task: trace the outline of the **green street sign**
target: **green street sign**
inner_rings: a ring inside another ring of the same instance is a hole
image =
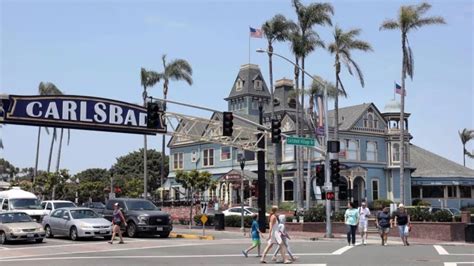
[[[315,146],[315,140],[311,138],[292,137],[287,137],[286,140],[287,140],[287,144],[293,145],[306,146]]]

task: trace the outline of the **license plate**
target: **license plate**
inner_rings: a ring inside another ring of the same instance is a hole
[[[163,231],[163,227],[158,227],[157,226],[156,231]]]
[[[99,231],[99,234],[106,234],[107,231],[103,230]]]
[[[34,238],[34,234],[27,234],[27,238]]]

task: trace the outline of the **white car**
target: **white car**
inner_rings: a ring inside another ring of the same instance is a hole
[[[70,201],[58,200],[49,200],[47,201],[42,201],[41,206],[42,208],[48,216],[52,211],[53,211],[60,208],[66,208],[77,207],[74,203]]]
[[[240,206],[238,207],[233,207],[226,210],[222,212],[224,215],[225,216],[240,216],[242,211],[241,207]],[[258,209],[256,208],[251,207],[247,206],[244,206],[244,216],[250,216],[254,214],[258,214]],[[268,212],[267,214],[266,212],[266,216],[269,216]]]

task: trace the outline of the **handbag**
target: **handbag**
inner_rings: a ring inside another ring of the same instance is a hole
[[[412,225],[410,224],[409,223],[408,228],[409,228],[408,231],[411,232],[412,230]]]
[[[407,235],[409,234],[410,230],[410,226],[408,225],[406,225],[404,229],[404,234]]]

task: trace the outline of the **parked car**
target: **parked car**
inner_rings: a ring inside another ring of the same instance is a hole
[[[460,217],[461,215],[461,211],[459,209],[455,208],[447,208],[435,207],[431,207],[430,210],[431,213],[435,213],[441,210],[444,210],[449,212],[452,216],[456,217]]]
[[[45,232],[40,224],[36,222],[27,214],[23,212],[15,211],[8,211],[0,213],[0,245],[4,244],[8,241],[19,241],[23,240],[28,241],[35,241],[38,243],[42,243],[45,236]]]
[[[82,207],[86,207],[89,208],[93,210],[99,214],[103,214],[106,206],[105,205],[104,203],[100,202],[87,202],[82,204]]]
[[[111,233],[112,229],[111,222],[105,219],[89,208],[76,207],[72,208],[62,208],[54,210],[50,215],[44,217],[42,224],[46,233],[46,237],[50,238],[58,235],[69,236],[71,240],[75,241],[81,238],[103,237],[107,239],[111,238]]]
[[[160,211],[153,203],[145,199],[115,198],[108,201],[104,212],[104,216],[107,220],[112,221],[113,215],[113,207],[115,203],[118,203],[122,211],[127,222],[127,228],[123,227],[123,228],[129,237],[134,237],[140,234],[155,235],[159,235],[160,237],[167,238],[172,230],[173,229],[172,222],[170,215],[165,212]]]
[[[53,211],[60,208],[75,207],[77,206],[72,202],[71,201],[57,200],[49,200],[47,201],[42,201],[41,206],[47,215],[48,215]]]
[[[226,210],[222,212],[224,215],[225,216],[240,216],[242,211],[241,207],[240,206],[238,207],[233,207]],[[244,206],[244,216],[250,216],[254,214],[258,214],[258,209],[252,207],[246,206]],[[266,212],[266,216],[269,216],[268,212],[267,214]]]

